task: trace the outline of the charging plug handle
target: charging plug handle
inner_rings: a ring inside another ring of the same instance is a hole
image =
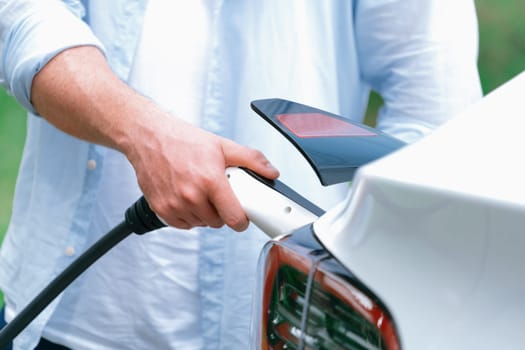
[[[151,209],[149,205],[144,196],[143,196],[138,200],[126,210],[125,217],[125,221],[132,231],[133,232],[141,235],[148,232],[167,226]]]

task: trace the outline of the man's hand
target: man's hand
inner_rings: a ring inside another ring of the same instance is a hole
[[[32,103],[41,115],[58,128],[78,138],[117,149],[126,155],[135,169],[140,187],[153,210],[170,225],[186,229],[197,226],[219,227],[225,224],[238,231],[244,230],[248,226],[248,221],[224,174],[225,168],[229,166],[244,166],[268,178],[276,178],[278,174],[261,152],[247,148],[193,126],[159,108],[155,103],[132,90],[112,73],[100,51],[93,47],[78,47],[64,51],[51,60],[35,77],[31,92]]]
[[[275,178],[279,175],[277,170],[273,168],[261,152],[241,146],[231,141],[212,134],[170,116],[163,117],[159,118],[159,126],[150,129],[148,134],[137,135],[136,141],[126,153],[136,171],[140,186],[152,209],[170,225],[181,228],[189,228],[197,226],[221,227],[224,223],[239,232],[247,228],[248,221],[225,176],[225,168],[229,166],[241,166],[249,168],[267,178]]]

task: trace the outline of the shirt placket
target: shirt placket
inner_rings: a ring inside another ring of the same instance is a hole
[[[201,299],[201,324],[204,349],[220,349],[221,323],[224,305],[222,298],[224,287],[224,267],[226,239],[226,227],[218,230],[204,230],[199,234],[200,240],[199,275],[199,288]],[[211,49],[208,67],[206,91],[200,126],[204,129],[220,136],[228,137],[230,132],[227,127],[225,101],[226,88],[224,84],[223,74],[224,64],[221,21],[223,1],[216,1],[213,5],[211,15],[212,22],[211,41]]]

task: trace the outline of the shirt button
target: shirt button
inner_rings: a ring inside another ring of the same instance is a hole
[[[96,168],[96,164],[97,165],[95,160],[91,159],[89,160],[88,160],[87,164],[87,168],[90,170],[94,170]]]
[[[65,254],[68,256],[72,256],[75,254],[75,250],[74,247],[70,246],[65,249]]]

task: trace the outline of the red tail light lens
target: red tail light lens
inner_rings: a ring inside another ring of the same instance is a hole
[[[266,249],[260,268],[261,277],[264,284],[260,314],[259,334],[257,338],[262,349],[309,349],[316,350],[377,349],[396,350],[400,348],[392,320],[384,307],[379,304],[377,300],[338,272],[342,267],[332,258],[326,254],[326,259],[301,246],[282,242],[272,242]]]

